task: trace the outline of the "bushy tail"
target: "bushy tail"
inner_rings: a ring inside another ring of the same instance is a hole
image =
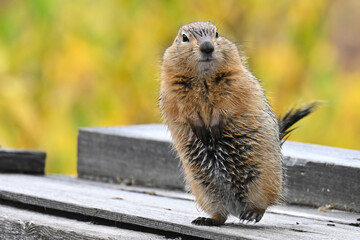
[[[295,108],[295,107],[291,108],[283,117],[279,118],[278,122],[279,124],[279,135],[281,141],[282,139],[282,145],[286,140],[287,138],[289,133],[290,133],[297,128],[291,128],[294,124],[311,113],[318,108],[318,107],[320,103],[318,102],[314,102],[303,106],[299,108]]]

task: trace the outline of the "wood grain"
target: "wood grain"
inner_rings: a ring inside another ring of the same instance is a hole
[[[255,225],[251,224],[240,224],[234,219],[230,219],[224,227],[206,227],[194,226],[190,224],[191,220],[198,216],[204,214],[199,214],[193,201],[185,196],[181,197],[181,193],[167,195],[165,189],[158,193],[152,190],[146,191],[144,187],[136,191],[136,187],[128,187],[82,180],[51,177],[41,177],[21,175],[6,175],[0,174],[0,199],[34,205],[52,209],[120,222],[181,234],[209,239],[310,239],[315,238],[328,239],[355,239],[360,236],[360,228],[348,224],[357,222],[358,214],[337,211],[327,214],[323,212],[317,215],[317,210],[307,208],[294,209],[290,212],[283,208],[281,212],[275,208],[265,214],[261,222]],[[306,212],[308,216],[300,216]]]
[[[83,222],[75,220],[38,213],[36,212],[0,205],[0,239],[5,239],[9,240],[16,239],[60,239],[77,240],[81,239],[96,240],[106,239],[111,240],[120,239],[155,239],[165,239],[164,237],[157,235],[112,227],[93,224],[89,222]]]
[[[174,152],[172,151],[168,141],[164,141],[156,131],[150,138],[142,138],[140,139],[132,137],[125,132],[120,128],[118,133],[113,133],[111,128],[104,128],[99,132],[86,128],[79,130],[78,141],[78,163],[77,168],[79,177],[84,178],[102,180],[113,182],[124,182],[128,184],[132,184],[173,189],[184,189],[184,181],[181,172],[179,163]],[[141,129],[135,129],[143,134],[146,132]]]
[[[120,182],[145,186],[172,189],[184,189],[184,183],[181,169],[174,153],[171,149],[171,136],[164,125],[154,124],[143,125],[120,127],[94,128],[80,128],[78,138],[78,173],[80,178]],[[294,204],[301,204],[318,207],[325,205],[330,205],[338,209],[360,211],[360,151],[342,149],[303,143],[287,142],[283,145],[284,164],[287,170],[286,185],[284,195],[287,203]]]

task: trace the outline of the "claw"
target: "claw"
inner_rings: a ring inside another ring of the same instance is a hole
[[[264,214],[258,214],[255,220],[255,222],[258,222],[262,219],[263,215]]]
[[[247,211],[243,218],[246,220],[249,220],[250,215],[251,217],[252,212],[251,211]]]
[[[245,220],[247,221],[246,223],[252,222],[256,223],[260,221],[263,215],[264,214],[261,214],[257,212],[252,210],[247,210],[249,211],[244,211],[239,217],[241,223],[242,221],[242,224]]]
[[[249,221],[255,221],[256,217],[258,214],[256,212],[252,212],[250,216],[249,217]]]

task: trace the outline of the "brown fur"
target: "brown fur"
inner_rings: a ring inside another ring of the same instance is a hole
[[[210,22],[196,22],[181,27],[176,38],[173,43],[165,52],[162,63],[160,104],[164,121],[168,126],[172,136],[174,144],[184,168],[187,180],[196,199],[201,208],[210,215],[211,219],[201,218],[194,220],[193,224],[206,225],[219,225],[224,223],[228,215],[232,214],[243,220],[260,220],[267,207],[278,202],[282,188],[282,171],[278,122],[267,101],[259,82],[244,66],[236,46],[224,37],[216,37],[216,27]],[[209,35],[214,46],[213,61],[202,63],[197,32],[203,31]],[[218,172],[215,166],[217,162],[208,165],[210,170],[205,170],[206,160],[202,165],[192,157],[203,153],[209,154],[214,153],[217,158],[224,157],[224,165],[221,176],[217,177],[208,173]],[[210,150],[209,146],[198,140],[197,129],[208,134],[216,134],[217,130],[221,133],[217,144],[217,137],[210,138],[215,150]],[[189,42],[182,42],[183,33],[189,38]],[[239,200],[233,196],[233,192],[239,192]],[[223,148],[227,150],[222,153]],[[230,139],[228,143],[225,139]]]

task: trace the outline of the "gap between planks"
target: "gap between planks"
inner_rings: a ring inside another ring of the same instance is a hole
[[[269,208],[266,212],[271,213],[291,216],[311,219],[315,219],[320,221],[329,222],[329,221],[341,224],[350,224],[355,223],[356,219],[353,217],[357,214],[339,210],[333,209],[329,211],[320,211],[315,208],[310,207],[306,206],[292,205],[276,205]],[[177,199],[191,201],[193,202],[195,199],[193,195],[177,190],[168,190],[156,188],[143,187],[139,186],[130,186],[106,183],[75,178],[62,175],[49,175],[46,177],[53,179],[64,181],[75,184],[81,183],[103,188],[109,188],[116,189],[124,191],[137,193],[168,198],[173,199]]]
[[[89,222],[85,222],[36,212],[7,206],[0,205],[0,239],[66,239],[75,240],[79,239],[98,240],[104,239],[113,240],[121,238],[122,239],[145,239],[143,240],[168,239],[163,236],[125,229],[115,227],[99,225]]]
[[[355,221],[359,215],[340,211],[328,213],[318,213],[316,209],[304,208],[295,208],[287,206],[276,206],[266,213],[262,221],[255,225],[249,225],[240,224],[232,218],[225,227],[200,227],[191,225],[190,221],[199,215],[191,198],[186,194],[167,191],[133,187],[128,187],[63,177],[42,177],[4,174],[0,174],[0,197],[9,201],[18,201],[23,203],[96,217],[182,234],[211,239],[225,238],[232,239],[242,238],[247,239],[279,239],[318,238],[325,239],[330,236],[345,239],[353,239],[360,236],[359,228],[348,225]],[[335,226],[329,226],[329,221],[336,222]]]

